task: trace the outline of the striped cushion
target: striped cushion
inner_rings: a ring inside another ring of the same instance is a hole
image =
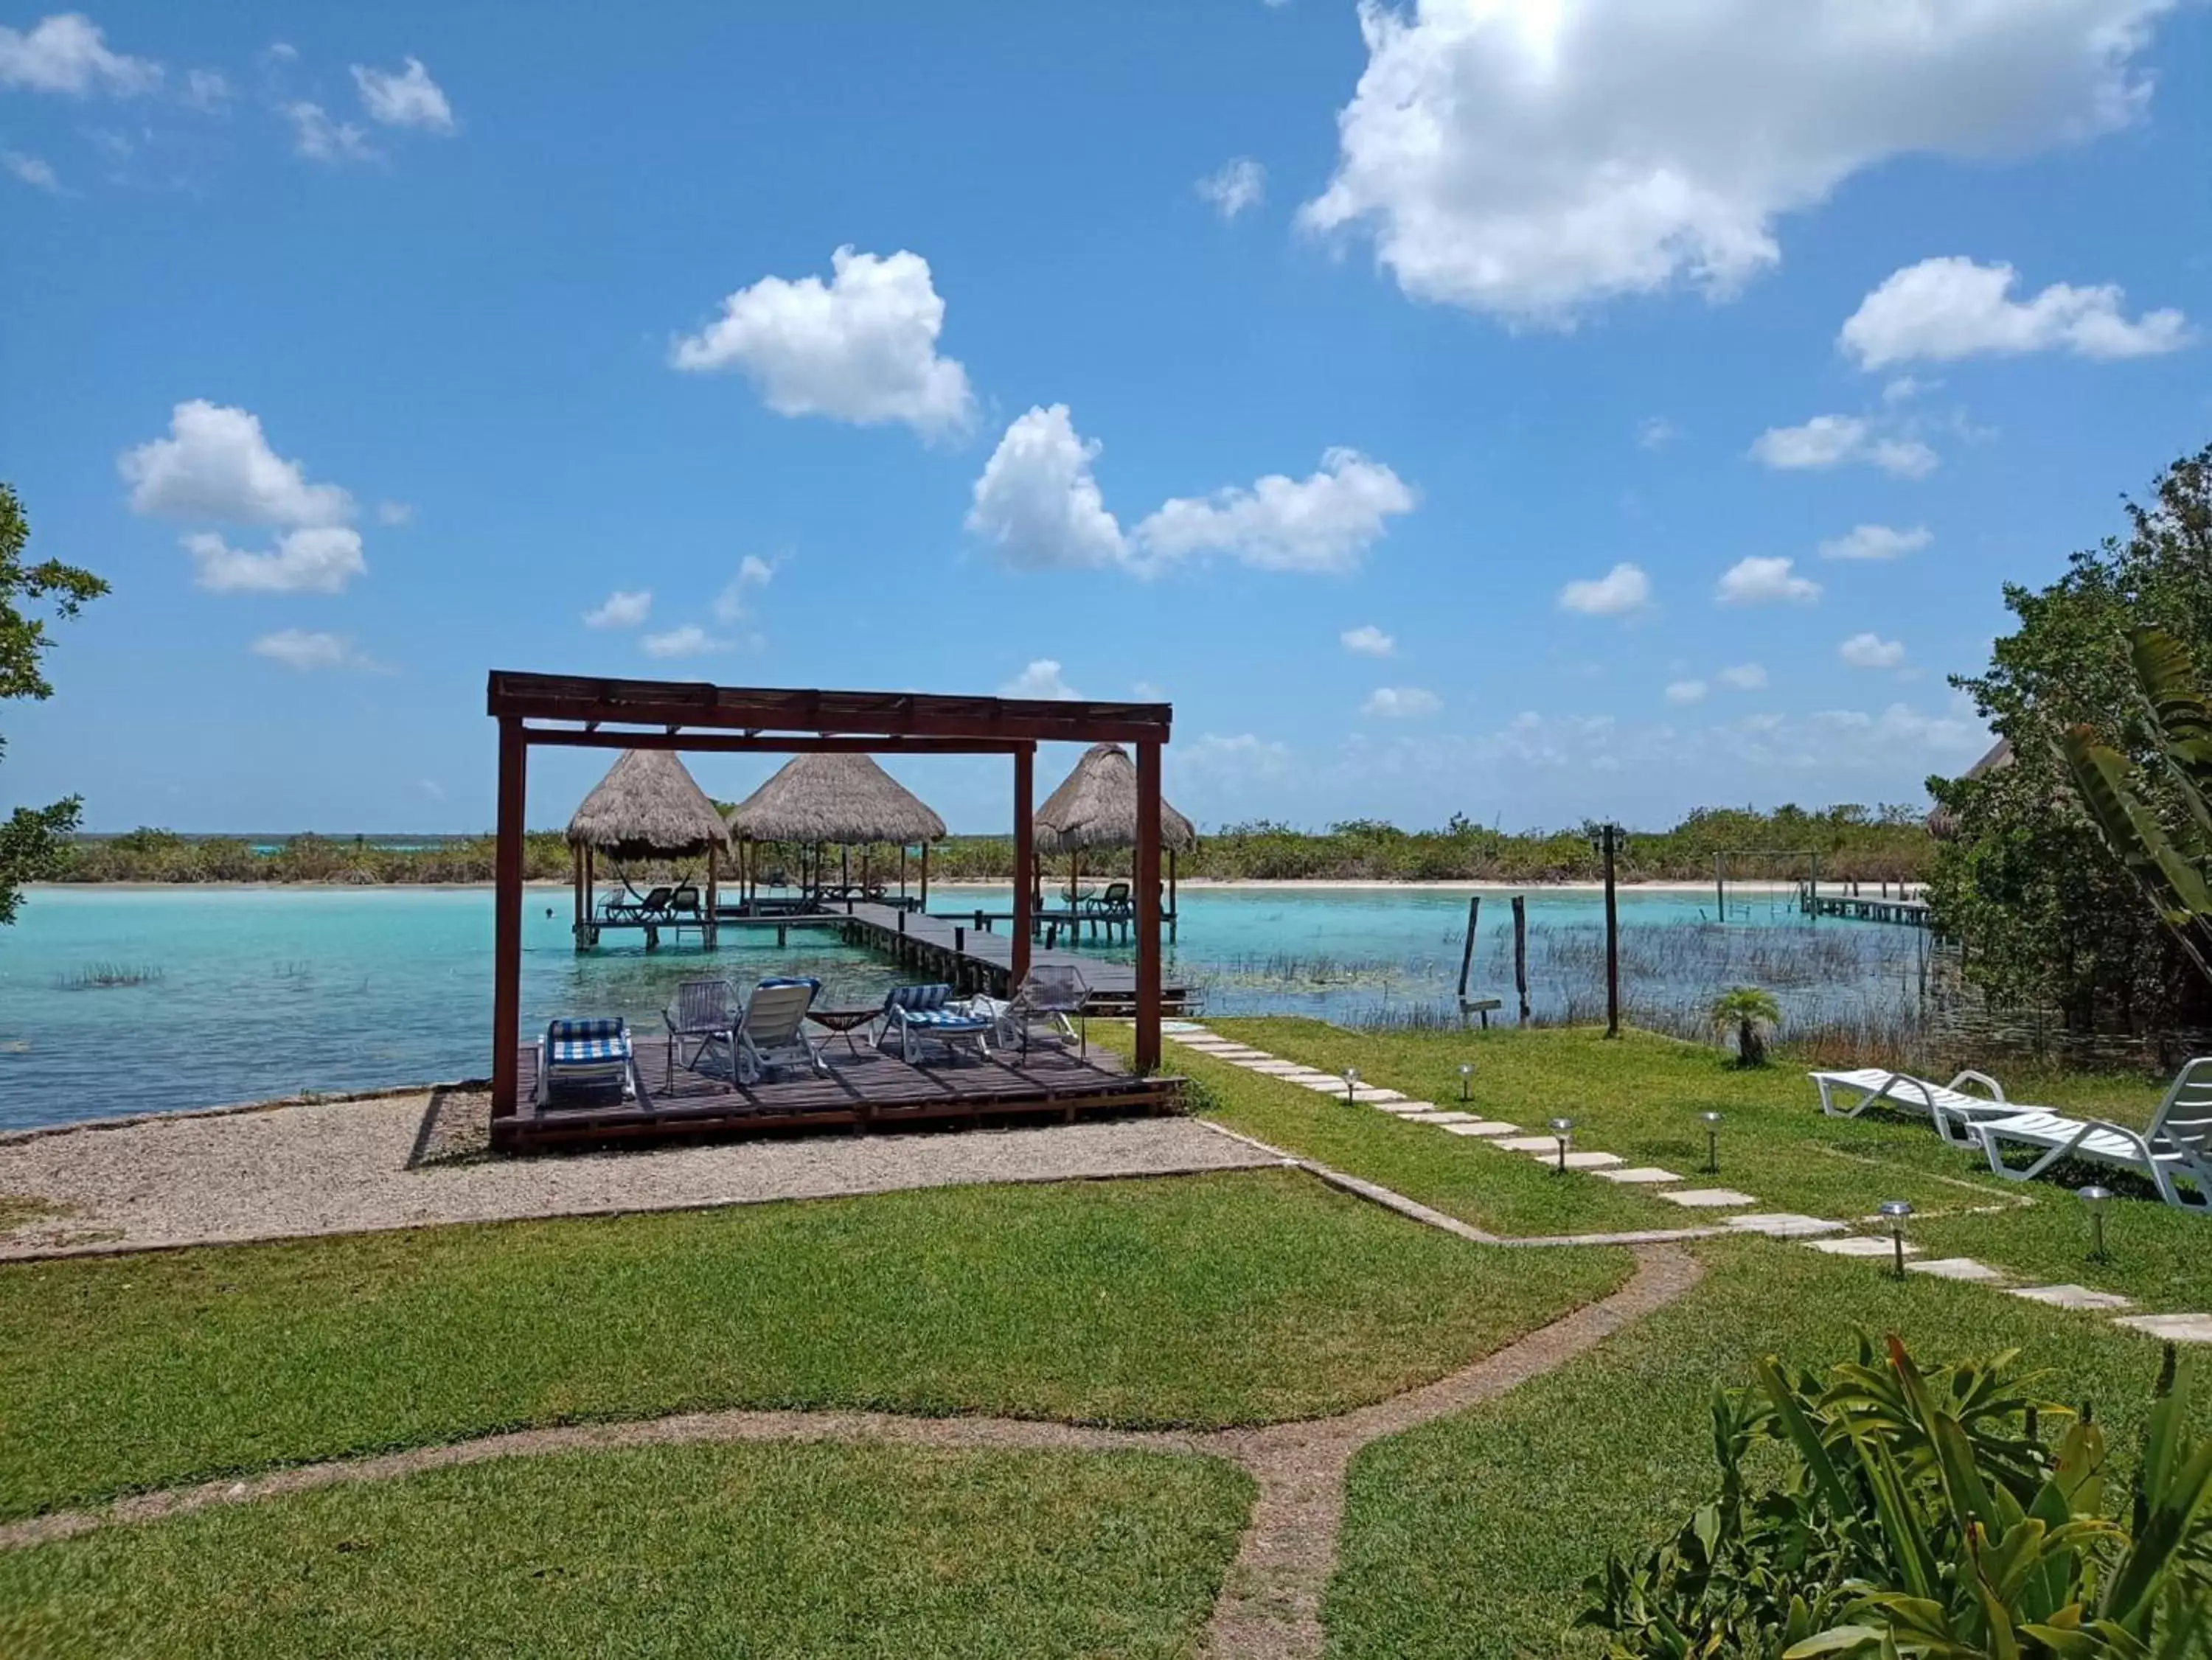
[[[631,1041],[623,1020],[618,1018],[556,1019],[548,1024],[546,1050],[549,1065],[574,1066],[625,1062],[632,1057]]]
[[[951,997],[951,986],[940,983],[897,987],[888,994],[885,1004],[886,1011],[901,1011],[909,1016],[942,1010]]]
[[[900,1017],[904,1023],[921,1029],[935,1031],[988,1031],[994,1022],[988,1017],[965,1011],[941,1009],[904,1011]]]

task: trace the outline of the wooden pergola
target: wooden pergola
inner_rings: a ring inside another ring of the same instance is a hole
[[[489,676],[487,712],[499,724],[495,904],[493,1118],[516,1113],[520,1077],[520,973],[527,760],[531,746],[718,753],[823,753],[1005,754],[1012,758],[1014,869],[1012,978],[1017,983],[1027,969],[1032,933],[1034,757],[1039,742],[1128,744],[1136,756],[1139,803],[1134,890],[1136,953],[1135,1062],[1140,1074],[1158,1070],[1161,1056],[1160,826],[1162,747],[1169,741],[1172,712],[1169,704],[1029,700],[911,694],[724,688],[705,683],[624,680],[493,670]]]

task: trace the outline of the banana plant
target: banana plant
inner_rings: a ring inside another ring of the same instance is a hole
[[[2155,734],[2159,763],[2182,808],[2179,825],[2170,827],[2142,795],[2131,762],[2087,724],[2069,726],[2057,744],[2080,799],[2106,844],[2135,880],[2200,972],[2212,981],[2212,706],[2201,689],[2191,654],[2181,642],[2161,630],[2145,628],[2129,634],[2131,663]]]

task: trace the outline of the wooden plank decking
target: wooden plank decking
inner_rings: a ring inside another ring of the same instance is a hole
[[[887,954],[898,966],[927,972],[965,991],[981,991],[1001,997],[1010,995],[1012,934],[994,928],[979,929],[958,916],[933,916],[884,905],[854,902],[835,907],[847,939]],[[1031,966],[1071,965],[1079,970],[1091,990],[1091,1010],[1101,1014],[1133,1013],[1137,987],[1135,970],[1131,965],[1077,952],[1032,947]],[[1187,1012],[1191,999],[1188,986],[1163,979],[1163,1011],[1171,1014]]]
[[[896,1056],[833,1037],[823,1047],[831,1073],[826,1079],[789,1069],[773,1081],[746,1086],[733,1081],[719,1054],[697,1070],[677,1068],[671,1081],[665,1039],[640,1039],[637,1057],[647,1098],[545,1110],[535,1107],[535,1047],[520,1049],[520,1102],[514,1116],[493,1121],[494,1147],[511,1151],[565,1143],[839,1128],[860,1130],[919,1124],[1074,1118],[1089,1114],[1180,1112],[1183,1095],[1181,1078],[1133,1075],[1115,1056],[1093,1048],[1087,1057],[1054,1044],[1035,1045],[1025,1061],[1017,1051],[908,1065]]]

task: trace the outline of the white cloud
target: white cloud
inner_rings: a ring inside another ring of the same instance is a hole
[[[670,631],[643,636],[639,643],[647,655],[658,659],[680,658],[722,652],[731,649],[729,641],[708,635],[698,624],[686,624]]]
[[[1077,700],[1080,695],[1064,680],[1061,663],[1053,659],[1032,660],[1022,671],[1000,688],[999,695],[1005,698],[1064,700]]]
[[[1301,482],[1279,474],[1264,476],[1249,488],[1227,488],[1203,499],[1172,498],[1139,524],[1133,535],[1152,562],[1161,563],[1194,554],[1218,551],[1257,568],[1340,573],[1355,568],[1365,549],[1385,533],[1388,518],[1411,512],[1417,504],[1416,494],[1389,467],[1346,447],[1326,451],[1321,469]]]
[[[1170,695],[1164,688],[1149,681],[1140,680],[1132,685],[1132,695],[1139,701],[1151,702],[1170,702]]]
[[[1723,686],[1733,690],[1745,691],[1763,689],[1770,683],[1767,671],[1762,664],[1753,663],[1723,668],[1715,677]]]
[[[1726,572],[1717,586],[1716,599],[1723,604],[1749,605],[1781,603],[1809,603],[1818,599],[1823,590],[1819,583],[1794,574],[1792,560],[1784,557],[1747,557]]]
[[[2124,315],[2124,293],[2117,284],[2081,288],[2055,283],[2022,301],[2009,298],[2017,274],[2010,264],[1980,265],[1963,257],[1933,257],[1896,271],[1868,295],[1840,331],[1839,345],[1869,371],[1909,361],[1948,361],[1978,354],[2014,354],[2057,350],[2091,358],[2132,358],[2174,351],[2191,342],[2191,331],[2181,312],[2170,308],[2147,312],[2131,321]]]
[[[1821,470],[1851,462],[1866,462],[1899,476],[1920,477],[1935,470],[1940,458],[1931,448],[1916,439],[1879,437],[1870,421],[1854,416],[1822,414],[1797,427],[1769,428],[1752,444],[1750,455],[1769,468],[1783,470]]]
[[[0,166],[18,180],[34,188],[55,194],[60,194],[60,183],[52,166],[42,158],[14,150],[0,151]]]
[[[1289,769],[1293,754],[1288,745],[1248,732],[1231,735],[1206,734],[1188,742],[1179,742],[1169,747],[1165,756],[1179,777],[1212,781],[1237,782],[1280,776]]]
[[[427,777],[417,780],[416,788],[428,798],[434,801],[444,801],[447,793],[444,785],[437,780]]]
[[[1680,429],[1666,417],[1654,415],[1645,418],[1639,423],[1637,439],[1639,447],[1652,451],[1662,450],[1680,436]]]
[[[183,544],[195,562],[197,585],[217,592],[341,592],[351,579],[366,573],[360,535],[349,527],[325,526],[294,530],[279,536],[273,551],[258,552],[232,548],[218,533],[198,532],[183,537]]]
[[[159,64],[117,53],[106,45],[102,31],[81,13],[65,13],[47,16],[26,33],[0,26],[0,85],[77,94],[100,90],[119,97],[150,92],[160,82],[163,72]]]
[[[1697,678],[1672,682],[1666,687],[1664,694],[1668,702],[1679,706],[1687,706],[1704,701],[1710,688],[1705,681]]]
[[[1571,580],[1564,585],[1558,597],[1560,608],[1588,615],[1621,615],[1639,610],[1650,604],[1651,591],[1649,577],[1634,563],[1617,563],[1604,578]]]
[[[1236,157],[1214,173],[1199,179],[1194,187],[1198,196],[1213,205],[1224,221],[1232,220],[1245,209],[1257,206],[1264,200],[1266,173],[1263,165],[1249,157]]]
[[[301,527],[329,526],[349,520],[355,512],[352,496],[339,486],[307,482],[301,463],[281,459],[268,445],[258,418],[245,409],[194,399],[173,406],[168,435],[126,451],[118,459],[119,471],[131,487],[131,506],[139,513],[230,523]]]
[[[183,100],[189,106],[204,112],[218,112],[233,94],[228,78],[218,71],[203,69],[194,69],[187,71]]]
[[[1105,507],[1091,466],[1103,446],[1077,435],[1066,404],[1033,408],[1011,423],[975,483],[966,527],[992,542],[1009,565],[1024,569],[1087,568],[1115,565],[1127,556],[1127,546],[1117,520]]]
[[[1894,378],[1886,383],[1881,391],[1881,398],[1885,403],[1893,405],[1907,402],[1942,384],[1938,382],[1924,382],[1911,374]]]
[[[1419,688],[1376,688],[1361,706],[1360,713],[1367,717],[1389,718],[1420,718],[1437,713],[1443,706],[1441,699],[1432,692]]]
[[[287,629],[263,636],[252,642],[251,651],[299,672],[331,669],[379,670],[380,666],[356,651],[346,638],[329,633]]]
[[[1847,178],[1893,157],[1926,154],[1978,158],[2023,154],[2125,124],[2148,103],[2150,83],[2131,64],[2171,0],[1923,0],[1895,5],[1824,0],[1778,8],[1767,0],[1546,0],[1546,3],[1419,0],[1411,15],[1366,0],[1359,14],[1370,59],[1352,100],[1339,114],[1339,165],[1327,191],[1302,209],[1301,222],[1321,233],[1357,227],[1372,234],[1378,259],[1411,297],[1553,324],[1607,296],[1659,291],[1686,282],[1720,295],[1778,263],[1778,217],[1818,204]]]
[[[1838,560],[1887,560],[1926,548],[1933,542],[1932,533],[1923,525],[1903,530],[1880,524],[1862,524],[1844,536],[1822,541],[1818,550],[1823,558]]]
[[[400,501],[386,500],[380,502],[376,509],[376,516],[380,524],[390,527],[404,527],[413,524],[416,511],[412,505]]]
[[[1345,650],[1356,655],[1381,658],[1388,658],[1395,654],[1395,638],[1373,625],[1364,625],[1341,632],[1339,638]]]
[[[406,57],[403,72],[392,73],[356,64],[350,69],[364,109],[371,118],[382,124],[416,128],[444,134],[453,133],[456,124],[447,96],[430,76],[421,59]]]
[[[600,604],[584,615],[582,620],[587,627],[599,629],[635,627],[646,621],[650,613],[653,597],[650,590],[612,591]]]
[[[334,120],[319,104],[301,100],[283,105],[281,111],[294,124],[295,153],[308,159],[325,162],[366,161],[379,159],[381,154],[371,145],[362,130],[350,123]]]
[[[717,620],[725,623],[736,622],[750,614],[746,597],[750,591],[768,585],[772,581],[775,567],[771,562],[749,554],[742,559],[737,573],[717,594],[711,607]]]
[[[1883,640],[1871,631],[1855,635],[1844,641],[1838,648],[1838,655],[1843,662],[1854,668],[1871,669],[1887,669],[1901,666],[1907,653],[1901,642]]]
[[[676,341],[671,364],[685,372],[738,368],[754,383],[769,408],[785,415],[820,415],[859,424],[903,421],[926,435],[959,433],[972,421],[974,402],[965,370],[958,361],[936,354],[945,311],[925,259],[908,251],[880,257],[845,245],[834,251],[831,282],[811,275],[794,282],[770,276],[726,297],[723,315],[699,333]]]

